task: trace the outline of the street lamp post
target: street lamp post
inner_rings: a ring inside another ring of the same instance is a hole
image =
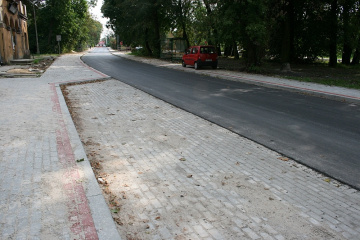
[[[38,38],[37,26],[36,19],[35,6],[35,2],[37,1],[32,1],[31,3],[33,4],[34,20],[35,28],[36,40],[37,50],[37,54],[40,54],[40,52]]]

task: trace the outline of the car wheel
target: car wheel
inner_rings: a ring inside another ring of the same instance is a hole
[[[218,64],[212,66],[213,69],[217,69],[217,65]]]
[[[184,61],[182,61],[182,66],[185,67],[186,67],[186,65]]]
[[[199,68],[198,62],[195,62],[194,66],[195,70],[198,70]]]

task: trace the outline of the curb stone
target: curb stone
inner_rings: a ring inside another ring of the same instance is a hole
[[[228,80],[242,82],[255,85],[278,89],[281,89],[321,97],[333,100],[350,102],[360,104],[360,91],[355,89],[349,89],[341,87],[323,85],[315,83],[303,82],[282,78],[263,76],[253,74],[239,73],[225,70],[211,71],[198,70],[194,71],[191,71],[191,73],[199,74]],[[188,71],[192,68],[184,68],[179,64],[163,64],[159,65],[158,61],[166,62],[155,58],[154,62],[146,61],[141,57],[130,57],[123,53],[115,50],[108,50],[112,55],[122,57],[131,60],[153,65],[160,67],[170,68],[181,71]],[[255,79],[257,77],[260,79]]]
[[[115,240],[122,240],[118,232],[110,212],[109,208],[106,203],[101,190],[96,179],[91,167],[90,163],[87,157],[73,121],[70,114],[63,95],[60,88],[61,83],[56,85],[56,90],[59,97],[60,106],[69,136],[71,145],[76,159],[82,159],[86,160],[78,163],[77,164],[80,169],[81,169],[84,174],[84,179],[83,185],[91,212],[99,240],[106,240],[110,239]]]

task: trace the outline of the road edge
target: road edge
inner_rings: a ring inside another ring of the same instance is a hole
[[[346,88],[333,86],[323,85],[316,83],[302,82],[294,80],[284,78],[280,78],[265,76],[260,76],[263,78],[269,78],[280,79],[280,81],[289,82],[287,83],[279,83],[262,80],[253,79],[249,77],[239,76],[224,73],[214,72],[215,71],[208,72],[200,70],[196,70],[191,72],[191,73],[204,75],[212,77],[224,79],[225,80],[241,82],[254,85],[278,89],[286,90],[302,94],[306,94],[322,98],[339,101],[344,101],[353,103],[360,104],[360,97],[352,96],[344,94],[333,92],[326,91],[313,88],[308,88],[294,85],[296,84],[291,85],[290,83],[298,83],[308,84],[325,88],[327,87],[348,90]],[[124,58],[130,60],[141,62],[145,64],[153,65],[158,67],[169,68],[179,71],[184,71],[184,69],[179,69],[176,67],[168,67],[165,65],[158,66],[157,64],[153,64],[148,62],[141,61],[139,56],[131,57],[126,57],[125,54],[118,51],[109,49],[109,51],[112,55]],[[247,75],[251,76],[253,74],[241,73],[241,75]],[[355,89],[348,89],[350,91],[355,91]],[[115,52],[119,52],[121,54],[116,54]],[[155,60],[161,60],[160,58]],[[218,70],[222,71],[221,69]]]

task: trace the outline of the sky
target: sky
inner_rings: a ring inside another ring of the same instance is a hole
[[[96,7],[92,8],[90,8],[90,13],[96,18],[94,19],[102,23],[103,27],[103,31],[101,35],[101,39],[110,33],[112,33],[112,30],[106,28],[106,26],[105,26],[108,19],[101,17],[104,15],[101,12],[101,7],[103,3],[103,0],[98,0],[97,3]]]

